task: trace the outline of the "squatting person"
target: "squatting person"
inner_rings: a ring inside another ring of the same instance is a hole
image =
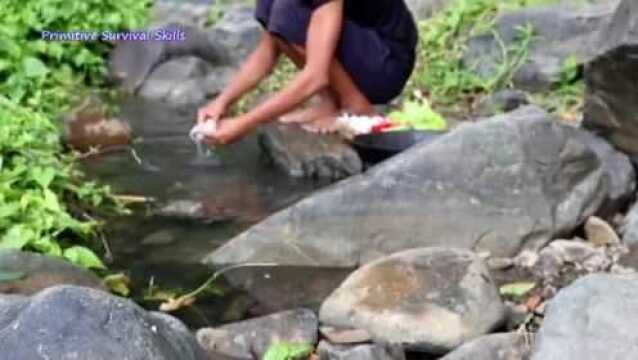
[[[265,30],[257,47],[244,63],[228,85],[215,100],[199,110],[197,122],[217,121],[217,128],[214,134],[206,134],[206,141],[213,145],[230,143],[238,139],[261,123],[279,118],[285,122],[300,122],[307,130],[321,132],[333,130],[337,116],[343,112],[361,115],[372,115],[374,111],[372,105],[386,103],[401,93],[414,67],[418,34],[414,20],[403,0],[257,0],[256,17]],[[257,86],[272,70],[281,54],[288,57],[300,70],[292,80],[280,91],[248,113],[232,118],[225,118],[226,110],[242,96]],[[302,108],[303,104],[315,95],[317,101],[309,108]]]

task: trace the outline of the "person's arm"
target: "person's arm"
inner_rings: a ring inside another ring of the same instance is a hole
[[[264,32],[257,47],[224,89],[214,100],[198,111],[198,122],[201,123],[210,120],[217,121],[226,111],[231,106],[240,98],[245,94],[255,88],[273,69],[277,61],[279,54],[275,41],[276,41],[271,34]]]
[[[214,143],[225,144],[233,141],[263,122],[270,121],[296,108],[316,93],[329,85],[329,71],[335,56],[336,49],[341,33],[343,21],[343,0],[329,0],[314,11],[310,21],[306,47],[306,63],[304,67],[287,86],[265,102],[250,112],[231,120],[223,121],[215,136]]]

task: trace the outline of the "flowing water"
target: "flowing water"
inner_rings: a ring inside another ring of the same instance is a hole
[[[113,253],[112,269],[125,271],[133,280],[136,299],[149,308],[156,309],[158,302],[142,301],[142,295],[149,286],[170,289],[190,290],[202,283],[215,270],[200,264],[201,259],[233,237],[267,216],[295,202],[325,185],[314,181],[292,179],[274,169],[262,158],[256,136],[251,136],[237,144],[215,150],[210,154],[194,145],[188,135],[194,119],[194,111],[180,112],[158,103],[129,100],[122,104],[121,118],[128,121],[137,137],[132,149],[109,153],[84,160],[84,167],[89,175],[113,187],[116,193],[154,198],[160,204],[176,200],[203,202],[206,208],[230,215],[229,220],[207,224],[200,221],[153,216],[148,209],[139,209],[131,216],[111,219],[107,227],[106,237]],[[338,285],[349,271],[342,269],[322,269],[282,267],[272,268],[255,267],[232,270],[217,283],[221,294],[208,294],[193,307],[182,311],[178,315],[194,328],[233,321],[299,306],[315,307]]]

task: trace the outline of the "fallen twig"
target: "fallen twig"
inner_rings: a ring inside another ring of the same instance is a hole
[[[245,263],[243,264],[232,265],[221,269],[216,272],[206,281],[196,289],[188,293],[177,298],[170,298],[159,306],[160,311],[167,312],[177,311],[183,307],[194,305],[197,296],[208,288],[218,277],[231,270],[247,267],[273,267],[279,265],[275,263]]]

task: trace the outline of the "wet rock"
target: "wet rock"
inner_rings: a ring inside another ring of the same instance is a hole
[[[222,354],[241,359],[261,359],[268,349],[270,345],[283,342],[292,343],[301,343],[313,345],[317,343],[318,333],[318,323],[316,315],[311,310],[300,309],[289,311],[227,325],[217,328],[210,328],[200,329],[197,333],[197,338],[202,347],[207,351]]]
[[[101,360],[124,359],[170,360],[174,359],[195,360],[206,360],[206,354],[199,348],[195,339],[181,322],[167,315],[147,312],[132,302],[97,290],[72,286],[60,286],[44,290],[29,298],[13,299],[6,301],[0,300],[0,344],[3,359],[84,359]]]
[[[325,341],[321,341],[317,349],[317,354],[320,360],[405,360],[405,355],[402,348],[396,345],[364,344],[355,346],[333,345]]]
[[[203,104],[207,101],[217,96],[223,89],[229,81],[234,72],[233,68],[227,67],[216,67],[203,78],[192,78],[182,83],[176,84],[166,99],[170,105],[179,108],[190,107]]]
[[[598,209],[597,214],[604,218],[611,218],[618,213],[618,209],[625,209],[632,197],[626,194],[635,192],[636,186],[636,173],[630,159],[624,154],[618,151],[604,139],[587,131],[579,132],[579,136],[582,142],[586,143],[597,155],[601,159],[604,172],[609,175],[607,179],[609,186],[608,199],[602,207]]]
[[[177,30],[181,31],[184,35],[182,40],[164,42],[165,48],[166,59],[191,56],[197,57],[215,66],[224,66],[231,65],[231,58],[227,48],[223,45],[223,39],[214,38],[209,35],[209,31],[190,25],[184,25],[173,23],[160,28],[160,29]]]
[[[638,120],[632,115],[638,111],[638,60],[636,56],[638,49],[638,3],[632,0],[623,0],[619,6],[613,18],[603,30],[593,47],[598,50],[596,57],[588,63],[585,69],[586,81],[586,94],[584,116],[584,125],[609,139],[614,145],[630,155],[633,159],[638,160]]]
[[[529,104],[529,99],[528,94],[523,91],[515,89],[506,89],[497,92],[486,97],[479,102],[474,112],[480,116],[492,116],[498,114],[512,111]]]
[[[443,354],[472,339],[488,333],[503,322],[505,313],[498,291],[482,261],[469,250],[437,248],[424,248],[401,252],[366,265],[353,273],[323,304],[320,311],[320,321],[327,326],[360,328],[368,331],[377,342],[402,344],[406,350],[422,351],[433,354]]]
[[[585,231],[586,237],[589,242],[595,246],[615,246],[620,245],[621,242],[620,239],[613,228],[604,220],[594,216],[591,216],[587,221],[585,225]]]
[[[638,268],[638,204],[635,204],[629,211],[623,220],[621,225],[622,239],[623,244],[626,250],[626,254],[622,254],[617,264],[611,269],[615,273],[635,272]]]
[[[132,140],[132,132],[130,126],[125,122],[118,119],[108,119],[106,113],[105,106],[97,99],[90,97],[85,100],[68,114],[65,117],[65,127],[64,140],[67,145],[74,149],[81,151],[87,151],[93,148],[103,147],[124,146],[130,144]]]
[[[564,265],[568,264],[574,267],[573,271],[581,271],[586,273],[590,273],[608,270],[612,264],[612,260],[607,254],[604,249],[594,247],[592,244],[583,241],[571,240],[556,240],[540,251],[538,262],[533,267],[533,272],[539,279],[543,279],[547,282],[552,282],[557,279]]]
[[[361,329],[342,329],[324,326],[319,329],[322,336],[327,339],[330,343],[335,344],[351,344],[371,342],[372,338],[370,334],[365,330]]]
[[[117,42],[109,57],[109,78],[123,90],[131,94],[137,94],[155,70],[159,67],[176,59],[181,59],[164,69],[160,75],[168,75],[177,76],[176,81],[184,81],[183,76],[193,69],[193,58],[199,58],[201,62],[194,67],[202,66],[201,61],[222,68],[234,64],[227,48],[220,38],[211,37],[208,32],[193,26],[172,22],[159,27],[151,27],[150,31],[162,30],[167,31],[178,31],[184,34],[184,39],[172,41]],[[153,88],[143,90],[154,95]],[[169,91],[164,89],[159,93],[164,94]],[[181,82],[176,82],[171,85],[179,85]],[[163,87],[170,87],[170,83]]]
[[[160,230],[149,235],[145,237],[142,241],[142,245],[167,245],[175,242],[176,238],[175,234],[170,230]]]
[[[638,312],[638,304],[635,300],[638,296],[638,277],[634,276],[623,277],[604,274],[592,274],[578,280],[572,285],[560,291],[554,299],[549,303],[544,322],[537,336],[532,357],[533,360],[583,360],[614,359],[632,359],[638,357],[638,349],[635,345],[638,341],[638,335],[635,330],[636,316]]]
[[[531,268],[537,263],[539,259],[539,255],[537,251],[525,250],[518,255],[514,260],[514,264],[519,267],[526,268]]]
[[[486,264],[490,270],[504,270],[510,268],[515,265],[514,264],[514,259],[510,258],[489,258],[486,260]]]
[[[503,334],[495,334],[482,337],[465,344],[442,358],[440,360],[528,360],[531,353],[531,347],[533,340],[533,335],[525,333],[507,333]]]
[[[518,330],[521,325],[525,324],[528,319],[530,314],[529,310],[525,304],[517,304],[510,301],[505,301],[506,311],[506,324],[505,328],[510,331]]]
[[[109,75],[108,76],[112,82],[118,85],[121,90],[130,94],[134,94],[142,85],[155,66],[161,62],[166,55],[164,42],[148,41],[139,42],[135,41],[123,41],[116,44],[115,48],[111,51],[108,62]]]
[[[181,219],[190,219],[201,220],[205,218],[205,210],[204,205],[202,202],[186,200],[177,200],[168,203],[157,211],[157,215],[161,216],[174,218]]]
[[[360,173],[363,167],[361,159],[354,149],[336,135],[319,135],[310,133],[297,127],[278,124],[268,124],[262,128],[259,138],[260,145],[266,157],[280,169],[292,177],[300,177],[339,180]]]
[[[169,202],[162,207],[155,211],[155,215],[168,218],[180,220],[187,220],[202,223],[214,223],[230,221],[237,218],[237,214],[227,209],[219,207],[199,201],[185,200],[177,200]]]
[[[635,204],[630,210],[624,220],[622,228],[623,228],[623,242],[627,247],[632,248],[638,248],[638,204]]]
[[[469,48],[464,60],[465,64],[480,76],[486,78],[492,78],[498,75],[500,65],[504,63],[502,45],[510,48],[516,45],[521,33],[521,29],[529,24],[533,28],[534,36],[529,52],[528,60],[514,75],[513,81],[517,88],[532,91],[546,90],[560,80],[567,59],[574,59],[579,64],[583,64],[592,58],[591,44],[598,34],[599,29],[610,19],[615,9],[615,1],[602,1],[594,5],[583,6],[572,0],[572,4],[560,4],[551,6],[527,8],[501,15],[496,22],[496,33],[491,32],[471,38],[468,44]]]
[[[203,79],[212,70],[210,65],[198,57],[191,56],[187,56],[173,59],[160,65],[151,73],[138,94],[143,98],[151,100],[162,100],[174,104],[178,103],[180,98],[186,97],[183,92],[187,89],[193,90],[192,82]],[[199,95],[202,97],[194,100],[203,101],[203,94],[195,94],[190,96]],[[195,89],[195,91],[200,91],[203,89]]]
[[[24,252],[12,250],[0,250],[0,273],[14,273],[19,276],[16,280],[6,281],[0,281],[0,293],[5,294],[12,294],[31,295],[38,292],[43,289],[63,284],[80,286],[98,289],[104,289],[100,279],[90,271],[80,268],[58,258],[28,252]]]
[[[237,5],[239,6],[232,6],[226,9],[223,17],[208,34],[210,40],[219,44],[220,47],[224,49],[227,62],[236,66],[241,64],[246,58],[256,47],[262,33],[261,25],[254,19],[254,9],[249,6]]]
[[[272,216],[238,236],[206,258],[204,262],[221,264],[262,261],[291,265],[330,266],[353,266],[399,251],[416,247],[443,246],[474,249],[498,257],[512,257],[524,249],[537,251],[551,240],[580,226],[587,218],[603,208],[609,211],[633,194],[633,169],[626,156],[622,172],[611,172],[605,157],[600,157],[588,139],[590,135],[579,129],[562,125],[537,107],[525,107],[516,111],[479,122],[463,124],[433,143],[418,145],[361,175],[332,186]]]

